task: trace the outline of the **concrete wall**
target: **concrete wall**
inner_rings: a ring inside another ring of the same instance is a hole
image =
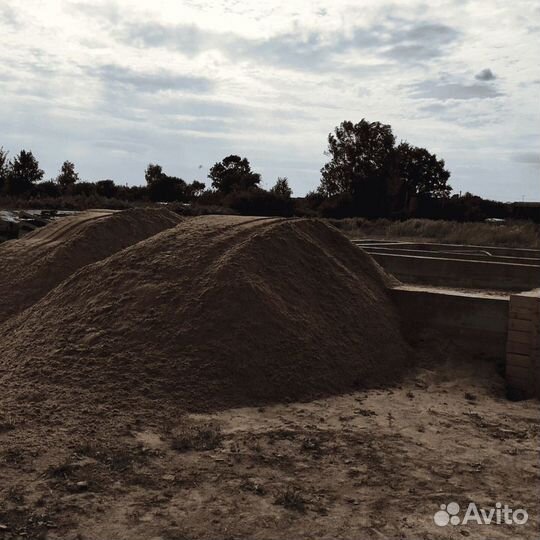
[[[383,254],[379,253],[371,256],[389,272],[405,283],[424,284],[450,287],[515,291],[523,291],[540,287],[540,265],[530,265],[444,258],[419,257],[395,254]]]
[[[504,360],[506,353],[509,302],[508,297],[432,290],[415,287],[402,286],[391,289],[390,294],[401,315],[405,332],[412,337],[422,328],[433,328],[439,330],[446,336],[458,342],[461,347],[473,356],[500,360]]]
[[[485,253],[476,253],[452,251],[435,251],[398,248],[394,247],[365,245],[361,247],[370,254],[390,254],[405,255],[435,258],[447,258],[465,260],[471,260],[520,264],[540,266],[540,258],[531,258],[517,257],[493,255]]]
[[[510,300],[509,327],[507,344],[506,369],[506,377],[509,390],[516,398],[525,397],[540,397],[540,289],[519,295],[511,295]]]
[[[429,251],[457,251],[461,253],[468,252],[472,254],[477,253],[488,252],[494,256],[505,256],[525,258],[540,258],[540,249],[517,248],[455,244],[446,244],[426,242],[413,242],[370,239],[363,240],[352,240],[353,243],[361,246],[365,244],[372,246],[381,245],[388,247]]]

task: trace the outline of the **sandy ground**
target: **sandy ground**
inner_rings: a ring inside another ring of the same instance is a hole
[[[64,280],[83,266],[93,263],[178,223],[181,218],[165,209],[141,209],[119,212],[100,210],[86,211],[58,219],[43,227],[35,230],[21,238],[0,243],[0,324],[12,316],[31,306]]]
[[[451,359],[446,347],[438,347],[437,357],[421,356],[417,369],[397,387],[371,390],[312,402],[227,410],[211,415],[166,415],[162,423],[126,425],[90,417],[84,426],[61,425],[44,419],[39,433],[16,419],[3,418],[0,423],[0,539],[28,538],[104,540],[135,539],[358,539],[538,538],[539,418],[538,401],[509,402],[504,397],[504,383],[491,364]],[[526,525],[435,525],[433,518],[440,505],[456,502],[463,508],[472,501],[480,508],[494,507],[496,502],[527,510],[530,517]]]
[[[7,383],[0,398],[0,540],[170,540],[415,539],[535,539],[539,537],[540,413],[537,400],[510,402],[505,398],[504,381],[493,364],[474,360],[433,335],[424,335],[414,352],[415,366],[401,383],[310,402],[224,410],[211,414],[188,414],[169,401],[146,397],[143,408],[139,397],[128,412],[90,382],[85,395],[68,382],[45,387],[35,383],[20,383],[19,393]],[[497,502],[528,511],[527,524],[464,524],[439,526],[433,520],[442,505],[459,504],[461,520],[470,501],[482,509],[491,509]],[[118,385],[111,380],[109,392],[118,397]],[[89,392],[104,399],[85,402]],[[59,237],[48,237],[46,245],[53,245]],[[145,384],[150,374],[141,374],[139,382]],[[284,386],[292,378],[285,371]],[[204,410],[198,401],[192,410]],[[44,375],[36,370],[36,382]],[[70,400],[64,398],[69,386]],[[28,342],[35,343],[32,331]]]

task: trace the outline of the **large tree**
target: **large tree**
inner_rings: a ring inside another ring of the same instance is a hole
[[[212,187],[225,194],[235,191],[247,190],[254,187],[258,186],[261,180],[260,174],[253,172],[248,159],[235,155],[229,155],[220,162],[217,163],[210,169],[208,177],[212,180]]]
[[[145,177],[148,187],[148,192],[151,199],[155,201],[166,202],[180,201],[181,202],[189,201],[202,193],[206,187],[204,183],[197,181],[188,184],[183,179],[165,174],[159,164],[149,164],[145,172]]]
[[[287,177],[278,177],[276,183],[270,190],[271,193],[280,197],[284,199],[290,199],[292,195],[292,190],[289,185]]]
[[[400,177],[403,183],[408,197],[418,196],[432,198],[441,198],[448,197],[451,191],[448,181],[450,177],[450,172],[445,169],[445,163],[443,159],[438,159],[436,155],[423,148],[413,146],[406,142],[402,142],[397,148],[397,154]]]
[[[31,151],[21,150],[19,154],[11,162],[7,176],[6,187],[6,191],[10,194],[16,195],[28,192],[32,188],[34,184],[42,179],[44,175],[44,171],[39,168],[39,164],[37,160],[34,156]]]
[[[108,198],[112,198],[117,196],[118,191],[118,187],[113,180],[109,179],[103,179],[105,180],[100,180],[95,183],[95,187],[97,195]]]
[[[65,161],[62,165],[60,172],[56,179],[58,183],[62,188],[66,188],[76,183],[79,179],[78,173],[75,171],[75,167],[73,163],[69,161]]]
[[[195,179],[192,183],[188,184],[187,183],[186,192],[189,198],[192,199],[200,196],[205,191],[206,187],[205,183],[201,182]]]
[[[364,119],[356,124],[346,121],[336,128],[334,133],[329,134],[327,154],[331,159],[321,170],[322,176],[319,194],[332,198],[325,203],[342,215],[364,215],[370,217],[398,214],[409,211],[411,200],[416,198],[427,199],[447,197],[451,191],[448,181],[451,174],[445,169],[445,162],[423,148],[415,147],[405,142],[396,147],[391,127],[377,122],[369,122]]]
[[[341,195],[345,194],[351,197],[355,209],[361,214],[374,216],[383,214],[385,210],[387,190],[390,178],[395,178],[396,174],[394,150],[395,138],[392,132],[391,126],[376,122],[371,122],[364,119],[355,124],[349,121],[344,121],[328,137],[328,149],[326,153],[331,159],[321,170],[322,177],[319,191],[327,196]]]
[[[156,182],[163,178],[164,174],[161,166],[157,164],[150,163],[147,167],[145,171],[145,179],[148,185]]]

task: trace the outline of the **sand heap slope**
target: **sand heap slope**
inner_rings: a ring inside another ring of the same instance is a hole
[[[124,248],[179,223],[180,219],[176,214],[164,209],[133,209],[121,212],[101,211],[89,211],[61,219],[20,239],[0,244],[0,323],[34,303],[79,268],[107,257]]]
[[[105,402],[140,407],[144,399],[165,400],[193,411],[292,399],[296,400],[345,391],[379,381],[390,381],[403,365],[406,348],[400,334],[398,320],[384,288],[389,279],[366,253],[355,247],[334,228],[320,221],[220,216],[204,216],[191,219],[75,273],[35,305],[4,325],[7,334],[0,344],[0,385],[7,389],[30,385],[43,393],[87,404]]]

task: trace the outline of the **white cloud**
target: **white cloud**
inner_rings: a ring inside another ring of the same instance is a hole
[[[483,3],[448,0],[364,1],[278,0],[264,4],[257,0],[204,2],[200,0],[109,1],[3,0],[0,6],[0,92],[1,145],[14,152],[23,147],[32,148],[51,177],[64,159],[75,160],[85,178],[109,177],[141,183],[147,161],[161,162],[170,173],[190,179],[200,175],[199,164],[209,166],[229,153],[245,154],[271,185],[277,176],[288,176],[297,193],[303,193],[317,186],[328,132],[345,119],[357,121],[364,117],[393,125],[396,137],[431,149],[447,160],[455,188],[503,199],[538,196],[538,166],[524,159],[536,151],[540,118],[537,95],[540,13],[534,1],[522,0],[519,10],[504,0],[492,0],[488,9]]]

